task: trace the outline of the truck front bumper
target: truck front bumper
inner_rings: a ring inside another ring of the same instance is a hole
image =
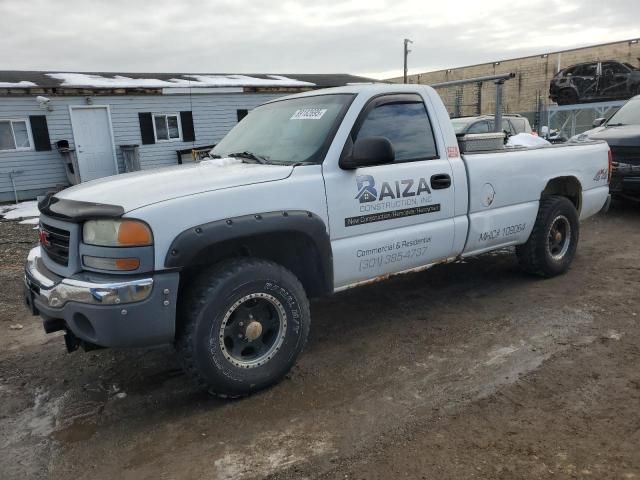
[[[624,197],[631,197],[635,199],[640,199],[640,165],[635,165],[620,163],[614,163],[614,167],[610,184],[610,189],[611,193]]]
[[[41,258],[40,248],[36,247],[30,251],[25,268],[25,301],[34,315],[40,315],[43,319],[45,331],[49,333],[64,329],[85,344],[107,347],[138,347],[158,345],[172,342],[175,334],[175,317],[179,278],[179,272],[158,273],[142,277],[111,276],[82,273],[63,279],[47,269]]]

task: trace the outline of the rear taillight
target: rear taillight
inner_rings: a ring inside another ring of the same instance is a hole
[[[608,181],[609,183],[611,182],[613,163],[613,155],[611,150],[609,148],[608,157]]]

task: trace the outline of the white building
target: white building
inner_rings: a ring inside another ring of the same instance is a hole
[[[182,160],[179,151],[213,146],[251,109],[269,100],[291,93],[314,89],[371,81],[365,78],[342,74],[260,75],[219,74],[71,73],[20,71],[0,71],[0,201],[14,200],[14,185],[20,200],[31,199],[38,195],[69,185],[69,175],[83,181],[126,172],[121,146],[138,145],[140,168],[145,169],[177,164]],[[69,155],[74,156],[78,172],[71,172],[59,147],[68,147]]]

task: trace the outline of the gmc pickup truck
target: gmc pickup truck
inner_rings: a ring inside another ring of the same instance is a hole
[[[455,133],[443,103],[433,89],[419,85],[360,85],[302,93],[270,102],[253,110],[211,152],[211,159],[198,163],[110,177],[71,187],[40,202],[40,246],[31,250],[26,264],[25,297],[34,314],[42,315],[46,332],[64,330],[68,350],[104,347],[142,347],[173,343],[184,369],[203,389],[220,396],[237,398],[274,384],[288,372],[305,345],[310,327],[309,299],[507,246],[514,246],[524,271],[550,278],[567,271],[577,251],[580,221],[602,210],[608,201],[609,149],[605,142],[501,150],[461,155]]]

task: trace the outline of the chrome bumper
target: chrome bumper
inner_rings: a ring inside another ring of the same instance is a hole
[[[25,283],[28,290],[42,302],[52,308],[61,308],[68,302],[76,302],[84,304],[101,305],[118,305],[139,302],[148,298],[151,294],[154,282],[153,278],[145,278],[123,281],[118,281],[112,278],[108,281],[89,280],[88,278],[61,278],[46,269],[41,258],[40,246],[30,250],[25,268]]]

